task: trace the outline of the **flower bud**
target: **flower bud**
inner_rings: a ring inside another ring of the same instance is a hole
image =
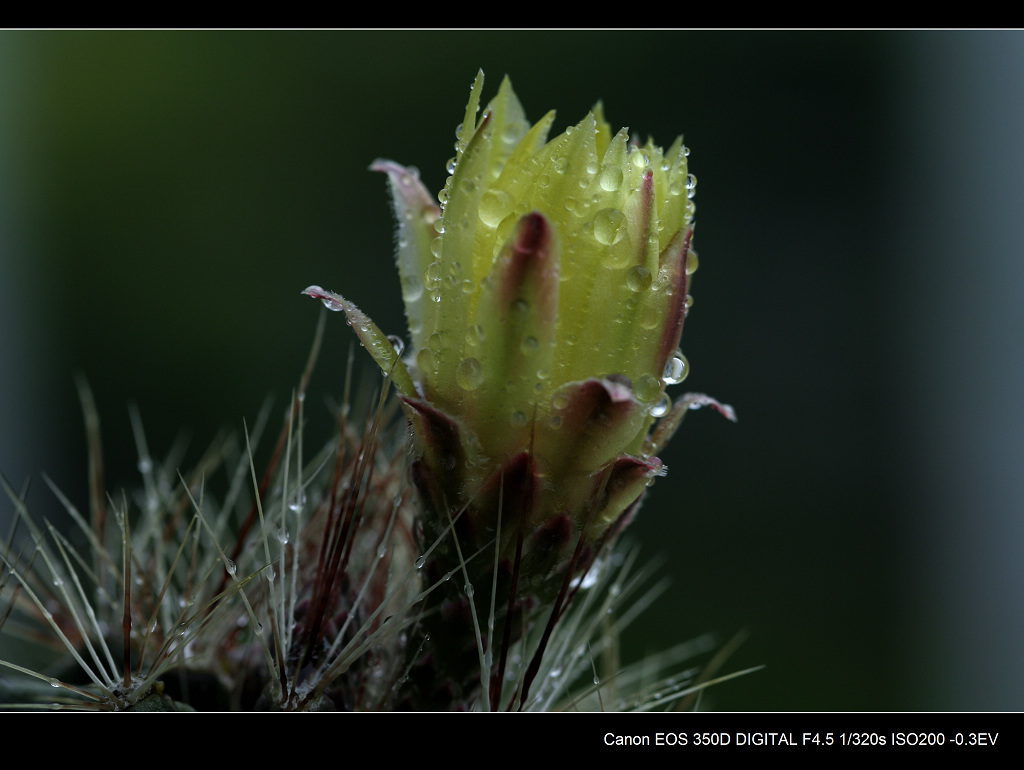
[[[731,417],[731,410],[704,396],[687,394],[673,411],[665,388],[684,379],[689,367],[678,348],[697,259],[693,247],[694,185],[681,136],[665,151],[651,143],[631,143],[626,128],[613,134],[599,104],[580,122],[549,142],[553,111],[531,127],[507,77],[478,120],[483,74],[474,82],[446,183],[436,205],[413,169],[380,159],[370,167],[388,175],[398,224],[397,258],[412,345],[405,360],[352,302],[313,286],[305,292],[342,311],[401,395],[415,435],[414,477],[428,509],[425,529],[439,538],[454,520],[465,553],[484,548],[498,533],[500,558],[519,561],[517,575],[535,589],[574,559],[573,569],[628,520],[651,480],[666,470],[654,454],[667,442],[686,408],[709,404]]]

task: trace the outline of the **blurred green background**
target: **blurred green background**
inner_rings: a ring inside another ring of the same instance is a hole
[[[691,414],[664,458],[671,472],[655,486],[632,532],[650,556],[664,555],[673,585],[629,636],[634,655],[711,630],[724,639],[745,628],[750,635],[727,669],[766,664],[765,670],[712,690],[707,705],[722,710],[991,710],[1024,708],[1021,456],[1024,449],[1021,223],[1024,109],[1024,35],[1016,33],[859,32],[212,32],[0,32],[0,469],[17,486],[31,478],[30,504],[42,516],[60,509],[40,479],[45,471],[77,502],[86,503],[84,439],[73,375],[85,374],[99,403],[111,486],[135,484],[135,452],[126,405],[138,403],[153,453],[163,455],[180,435],[190,436],[186,465],[223,429],[239,430],[272,394],[279,414],[303,364],[321,307],[298,293],[312,282],[345,293],[391,334],[404,329],[385,179],[366,170],[377,156],[420,167],[428,188],[440,189],[473,77],[483,68],[488,99],[506,72],[532,120],[557,107],[556,132],[577,121],[601,98],[610,121],[667,145],[683,132],[698,181],[695,301],[681,345],[693,368],[684,389],[706,392],[737,407],[737,426],[707,411]],[[340,317],[332,316],[307,415],[339,392],[351,335]]]

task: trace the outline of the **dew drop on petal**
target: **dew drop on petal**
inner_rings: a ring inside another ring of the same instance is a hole
[[[476,390],[483,382],[483,368],[480,362],[475,358],[470,357],[462,360],[458,365],[456,369],[456,381],[461,388],[468,391]]]
[[[671,406],[671,401],[667,394],[662,394],[662,396],[654,406],[652,406],[650,412],[651,416],[658,418],[667,414]]]
[[[689,372],[689,368],[687,358],[678,350],[667,360],[662,378],[666,385],[673,385],[682,382],[687,376]]]
[[[663,386],[660,379],[650,374],[645,374],[636,381],[634,388],[635,395],[641,401],[645,403],[652,403],[661,394]]]
[[[513,198],[507,193],[500,190],[488,190],[481,197],[478,209],[478,214],[481,221],[489,227],[497,227],[511,212],[513,205]]]
[[[344,309],[343,304],[339,302],[330,297],[325,297],[321,298],[323,305],[329,310],[336,312],[342,311]]]
[[[650,288],[653,279],[650,270],[644,266],[637,265],[629,269],[626,276],[626,282],[629,289],[635,292],[641,292]]]
[[[442,278],[440,261],[435,260],[428,265],[424,272],[424,284],[427,289],[435,289],[439,287]]]
[[[422,373],[429,375],[434,374],[437,367],[435,353],[430,348],[423,348],[417,355],[417,365]]]
[[[691,275],[697,270],[699,262],[697,252],[691,248],[687,253],[686,262],[686,271],[687,275]]]
[[[527,336],[520,342],[520,351],[525,355],[531,355],[536,352],[539,346],[539,343],[536,337],[532,336]]]
[[[613,245],[621,241],[625,234],[626,226],[626,217],[619,209],[607,208],[598,212],[594,221],[594,236],[597,241],[605,245]]]
[[[609,165],[602,170],[599,179],[599,183],[602,189],[608,192],[614,192],[620,189],[623,179],[623,173],[621,168],[615,165]]]
[[[397,356],[401,356],[404,351],[404,343],[402,339],[395,335],[388,335],[387,338],[394,349]]]
[[[407,275],[402,278],[401,285],[403,300],[407,303],[411,303],[415,302],[421,298],[424,288],[423,283],[416,275]]]

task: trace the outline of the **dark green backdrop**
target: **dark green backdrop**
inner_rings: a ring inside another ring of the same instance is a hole
[[[633,531],[647,554],[665,556],[673,586],[629,637],[635,654],[707,631],[751,634],[730,667],[766,664],[766,670],[713,690],[708,704],[731,710],[860,710],[1022,708],[1017,656],[975,671],[971,667],[993,655],[990,640],[1020,631],[1004,618],[1020,614],[1020,574],[1011,566],[994,602],[969,621],[968,646],[946,645],[943,585],[962,585],[953,569],[971,570],[967,555],[923,557],[929,541],[941,551],[948,539],[932,526],[935,475],[945,466],[921,462],[922,441],[940,446],[956,438],[925,430],[974,397],[951,386],[922,391],[930,376],[922,347],[955,310],[919,301],[919,292],[958,281],[963,264],[983,256],[945,238],[987,203],[951,203],[970,192],[969,171],[945,151],[941,108],[984,131],[987,117],[943,96],[970,76],[968,64],[992,46],[1003,46],[1020,73],[1020,36],[919,33],[745,32],[496,32],[11,32],[0,34],[3,90],[3,300],[9,306],[0,333],[10,385],[0,402],[4,431],[0,468],[18,484],[31,476],[35,510],[58,509],[39,477],[45,470],[78,501],[85,502],[84,443],[72,374],[85,373],[100,405],[111,483],[133,484],[134,451],[126,404],[139,404],[153,452],[161,455],[185,431],[193,460],[220,428],[239,429],[272,393],[279,413],[304,361],[320,308],[298,292],[314,282],[350,296],[391,334],[404,331],[385,181],[366,168],[378,156],[419,167],[429,188],[440,188],[473,77],[483,67],[488,99],[507,72],[531,120],[556,107],[558,132],[602,98],[610,121],[667,144],[683,132],[698,183],[696,244],[702,258],[682,347],[693,368],[686,386],[734,404],[741,420],[735,426],[706,411],[692,414],[665,458],[671,473],[656,485]],[[350,330],[333,315],[308,414],[339,390]],[[978,514],[969,478],[945,532]],[[1014,340],[996,340],[998,355],[1017,357]],[[999,556],[1014,566],[1020,540]]]

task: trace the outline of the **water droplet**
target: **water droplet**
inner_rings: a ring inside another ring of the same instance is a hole
[[[687,360],[681,351],[677,350],[667,361],[665,367],[662,378],[666,385],[672,385],[680,383],[687,377],[689,369]]]
[[[635,292],[641,292],[650,288],[653,279],[649,269],[642,265],[638,265],[631,268],[627,273],[626,280],[628,288]]]
[[[652,403],[662,392],[663,387],[661,381],[656,377],[650,374],[645,374],[638,379],[635,384],[634,391],[637,398],[644,403]]]
[[[283,545],[288,543],[290,538],[289,532],[286,527],[282,527],[277,530],[276,535],[279,542]]]
[[[446,162],[445,167],[446,171],[449,175],[454,174],[457,164],[457,157],[452,157]]]
[[[479,205],[478,212],[481,221],[489,227],[497,227],[511,212],[513,205],[513,198],[507,193],[500,190],[489,190],[482,195]]]
[[[446,332],[437,331],[437,332],[432,333],[428,339],[429,348],[439,355],[443,352],[446,346],[447,338],[446,340],[447,334]]]
[[[474,346],[478,345],[483,342],[485,337],[484,330],[482,325],[474,325],[467,328],[466,339],[467,344]]]
[[[428,348],[423,348],[417,355],[416,361],[418,366],[422,373],[430,375],[436,372],[436,359],[433,351]]]
[[[424,284],[427,289],[435,289],[439,287],[442,279],[441,266],[440,261],[432,261],[427,267],[424,272]]]
[[[652,406],[650,412],[651,416],[658,418],[667,414],[671,406],[671,401],[667,394],[662,394],[662,396],[654,406]]]
[[[48,681],[51,686],[55,688],[59,688],[61,686],[59,680],[56,679],[51,677]]]
[[[536,352],[539,346],[539,343],[536,337],[528,336],[521,341],[520,348],[521,352],[525,355],[531,355]]]
[[[404,350],[404,343],[401,338],[395,335],[388,335],[387,338],[394,348],[395,352],[399,357],[403,354]]]
[[[475,358],[465,358],[459,364],[456,369],[456,381],[460,387],[468,391],[476,390],[483,382],[483,368],[480,362]]]
[[[552,399],[552,407],[557,410],[562,410],[568,407],[570,400],[568,395],[564,394],[556,394]]]
[[[387,552],[387,548],[386,543],[381,543],[378,547],[376,553],[378,558],[384,558]]]
[[[621,168],[615,165],[611,165],[606,167],[601,171],[599,182],[602,189],[608,192],[614,192],[620,189],[623,179],[623,173]]]
[[[686,264],[686,271],[687,275],[691,275],[697,270],[699,262],[697,252],[691,248],[687,253]]]
[[[225,562],[225,568],[229,575],[234,576],[237,571],[237,566],[233,560],[227,559]]]
[[[517,299],[510,305],[510,314],[512,318],[519,321],[526,320],[530,314],[530,306],[528,302],[522,299]]]
[[[306,497],[304,492],[299,491],[289,500],[288,507],[292,512],[300,512],[306,502]]]
[[[420,555],[414,562],[416,569],[420,569],[424,566],[426,559],[426,555]]]
[[[688,174],[686,186],[688,193],[688,198],[693,198],[695,194],[695,190],[697,183],[697,178],[692,174]]]
[[[261,622],[257,622],[254,632],[257,636],[262,636],[264,632],[264,627]]]
[[[466,595],[471,598],[475,595],[475,589],[472,583],[466,583],[464,587]]]
[[[140,458],[137,466],[139,473],[146,474],[151,472],[153,468],[152,460],[148,458]]]
[[[594,220],[593,230],[595,239],[605,245],[613,245],[621,241],[625,234],[626,228],[626,217],[619,209],[607,208],[598,212]]]
[[[510,421],[514,427],[524,427],[527,423],[527,417],[525,413],[521,411],[514,411],[511,416]]]

